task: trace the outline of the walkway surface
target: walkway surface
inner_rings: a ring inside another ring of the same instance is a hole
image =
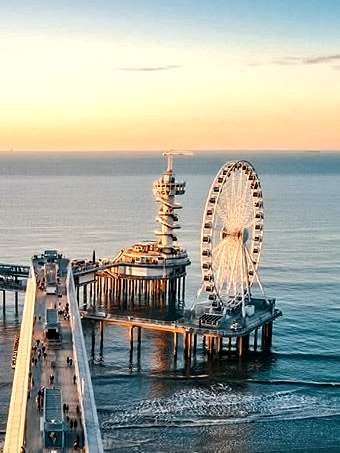
[[[31,367],[32,373],[30,397],[28,403],[27,409],[26,448],[27,453],[39,453],[43,451],[42,438],[40,431],[40,426],[43,414],[43,408],[38,406],[38,393],[42,385],[45,388],[57,387],[61,388],[62,394],[62,402],[69,406],[69,410],[64,414],[64,420],[66,429],[65,444],[64,451],[73,450],[73,444],[77,437],[83,439],[82,424],[80,413],[80,403],[75,381],[73,383],[73,377],[75,376],[73,350],[71,326],[69,319],[64,319],[63,315],[59,316],[61,335],[62,340],[60,344],[56,343],[51,345],[46,341],[44,333],[45,315],[47,308],[53,308],[57,307],[60,310],[65,309],[67,303],[65,294],[61,299],[54,295],[47,295],[38,289],[35,314],[36,318],[33,334],[33,347],[39,342],[36,352],[32,351]],[[46,358],[41,354],[43,344],[46,348]],[[72,425],[76,419],[77,429],[69,427],[72,419]],[[72,358],[72,366],[67,363],[67,357]],[[53,382],[53,386],[50,382],[51,375],[54,377]],[[36,360],[36,365],[32,362]]]

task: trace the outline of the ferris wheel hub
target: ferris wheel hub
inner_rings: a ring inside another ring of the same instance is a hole
[[[247,228],[245,228],[242,230],[229,230],[228,227],[224,227],[221,231],[221,239],[223,240],[229,237],[241,240],[245,243],[248,241],[249,236],[249,232]]]

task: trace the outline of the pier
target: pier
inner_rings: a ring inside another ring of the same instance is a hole
[[[242,357],[251,351],[256,352],[270,350],[272,342],[272,324],[275,319],[282,315],[281,311],[277,309],[271,311],[264,309],[264,310],[236,331],[230,328],[228,329],[208,328],[199,326],[197,320],[184,318],[174,321],[168,321],[135,317],[136,316],[113,314],[105,314],[99,311],[93,311],[81,310],[80,315],[82,319],[87,319],[99,324],[100,340],[100,356],[103,356],[103,349],[105,326],[115,326],[127,328],[129,332],[129,349],[131,354],[136,339],[138,351],[141,349],[142,337],[142,331],[146,330],[164,333],[171,334],[173,338],[173,355],[177,357],[180,345],[180,337],[182,345],[182,352],[185,359],[190,359],[197,351],[197,342],[200,337],[205,351],[210,355],[215,353],[235,355],[239,357]],[[91,356],[94,357],[95,353],[95,335],[93,330]],[[133,332],[137,332],[136,337]]]
[[[33,453],[55,448],[67,452],[76,447],[92,453],[103,452],[102,443],[80,317],[76,300],[72,271],[69,261],[56,252],[49,251],[33,258],[28,277],[23,316],[21,327],[6,433],[4,452],[8,453],[24,451]]]
[[[139,360],[141,355],[143,331],[152,331],[171,336],[174,360],[181,352],[187,366],[198,351],[198,342],[202,342],[202,350],[208,358],[226,356],[243,359],[250,353],[269,352],[272,345],[273,321],[283,314],[275,305],[275,299],[265,295],[258,273],[259,260],[263,237],[263,204],[260,183],[253,167],[245,161],[227,163],[219,171],[208,194],[203,221],[201,240],[201,287],[197,299],[190,309],[185,308],[185,295],[187,268],[191,263],[187,253],[177,240],[177,232],[180,228],[177,212],[182,207],[175,198],[185,193],[185,183],[177,181],[173,169],[173,153],[167,153],[167,169],[153,184],[153,193],[158,206],[156,240],[136,242],[110,257],[97,258],[94,250],[91,258],[69,260],[56,250],[46,250],[43,254],[33,256],[30,266],[0,263],[0,288],[2,295],[4,320],[6,316],[6,292],[14,292],[15,313],[18,317],[19,293],[25,291],[20,334],[13,351],[12,365],[15,370],[6,433],[4,453],[28,452],[35,453],[53,450],[70,451],[77,448],[89,453],[102,453],[103,447],[89,367],[89,359],[84,340],[82,321],[92,323],[92,341],[90,355],[94,360],[96,349],[96,325],[99,331],[99,352],[103,358],[105,330],[116,326],[128,329],[130,361],[136,344]]]

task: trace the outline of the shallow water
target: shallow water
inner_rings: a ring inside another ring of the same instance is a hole
[[[273,353],[270,357],[254,356],[244,363],[229,359],[207,363],[200,348],[191,369],[186,369],[179,356],[176,366],[171,355],[171,338],[150,333],[143,334],[142,355],[139,363],[135,354],[133,363],[129,363],[127,331],[117,328],[106,328],[103,363],[98,360],[91,366],[96,399],[106,451],[213,451],[230,452],[311,451],[315,450],[338,451],[340,443],[340,332],[338,326],[340,312],[339,293],[340,234],[338,224],[340,217],[340,155],[307,153],[281,155],[214,153],[176,160],[176,173],[187,181],[187,192],[182,201],[180,241],[188,250],[193,263],[188,271],[187,307],[193,302],[199,285],[199,242],[201,217],[208,187],[221,164],[232,158],[247,158],[253,163],[261,178],[264,193],[265,215],[264,251],[261,263],[261,275],[267,294],[275,297],[283,315],[274,325]],[[2,262],[28,263],[30,255],[46,248],[60,248],[70,257],[91,256],[94,248],[99,256],[113,255],[122,247],[138,240],[151,238],[154,227],[155,206],[151,195],[151,185],[165,165],[162,159],[152,154],[123,156],[113,154],[43,155],[18,155],[0,154],[0,187],[2,195],[0,223],[0,254]],[[13,338],[19,327],[13,308],[13,295],[8,295],[6,320],[0,315],[1,368],[0,373],[0,432],[5,429],[11,379],[10,360]],[[85,326],[86,340],[90,344],[90,330]]]

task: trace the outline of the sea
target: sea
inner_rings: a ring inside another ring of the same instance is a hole
[[[192,263],[188,269],[186,299],[186,308],[194,303],[200,284],[200,231],[205,200],[215,174],[226,161],[244,159],[252,163],[259,174],[263,189],[265,215],[263,253],[260,266],[261,280],[268,296],[274,297],[283,316],[274,322],[272,353],[255,355],[244,361],[225,357],[208,361],[199,343],[197,355],[190,367],[186,367],[179,356],[176,364],[172,358],[171,338],[155,333],[143,332],[141,360],[129,360],[127,331],[116,326],[105,329],[103,361],[97,356],[90,366],[104,446],[106,452],[340,452],[340,154],[321,152],[252,152],[200,152],[193,155],[175,157],[175,170],[177,177],[186,181],[188,190],[181,200],[179,241],[187,250]],[[122,248],[135,242],[154,238],[156,204],[152,195],[152,183],[165,169],[165,161],[161,153],[12,153],[0,153],[0,262],[28,264],[32,255],[51,248],[60,249],[69,258],[91,257],[94,249],[98,257],[113,256]],[[14,312],[14,294],[7,293],[5,318],[0,308],[0,445],[3,445],[13,373],[10,366],[13,340],[21,325]],[[85,324],[85,339],[90,351],[90,332]],[[22,294],[19,301],[21,314],[23,301]]]

